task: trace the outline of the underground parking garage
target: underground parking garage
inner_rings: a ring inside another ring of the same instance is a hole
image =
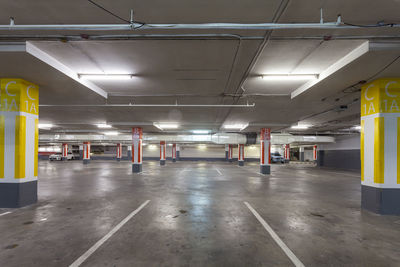
[[[0,11],[0,266],[398,266],[400,259],[400,119],[400,49],[398,1],[333,0],[300,2],[291,0],[251,1],[116,1],[92,0],[54,1],[2,0]]]

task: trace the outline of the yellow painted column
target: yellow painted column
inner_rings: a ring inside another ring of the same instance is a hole
[[[19,207],[31,204],[37,202],[38,150],[38,135],[39,93],[38,86],[21,79],[16,79],[0,78],[0,84],[1,88],[0,95],[0,208],[9,207]]]
[[[362,207],[368,210],[381,214],[400,214],[400,125],[400,78],[386,78],[373,81],[363,86],[361,94],[361,123],[360,146],[362,197]]]

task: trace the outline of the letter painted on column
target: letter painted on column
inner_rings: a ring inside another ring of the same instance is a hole
[[[385,78],[375,80],[363,86],[361,93],[361,122],[360,145],[362,200],[362,207],[371,211],[381,214],[400,214],[400,172],[400,112],[399,108],[400,98],[400,78]]]
[[[37,202],[38,152],[38,139],[39,91],[38,86],[21,79],[0,79],[0,185],[0,208],[12,208],[19,207],[31,204]]]
[[[142,128],[138,127],[134,127],[133,129],[132,127],[132,172],[134,173],[138,173],[142,171],[142,143],[143,133]]]

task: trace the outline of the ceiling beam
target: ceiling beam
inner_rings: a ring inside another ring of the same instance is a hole
[[[71,69],[55,58],[28,41],[26,44],[26,52],[37,58],[47,64],[51,66],[64,74],[69,77],[96,93],[105,98],[108,98],[108,93],[98,86],[91,82],[86,80],[80,79],[78,73],[77,73]]]
[[[370,50],[369,45],[369,41],[366,41],[337,61],[325,70],[320,73],[317,79],[312,80],[306,83],[299,87],[291,93],[291,99],[292,99],[302,94],[323,80],[336,72],[365,54]]]

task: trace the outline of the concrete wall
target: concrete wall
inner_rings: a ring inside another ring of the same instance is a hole
[[[351,136],[344,136],[336,138],[336,142],[332,144],[320,145],[318,149],[318,164],[319,166],[335,168],[341,169],[356,170],[361,170],[360,153],[360,135],[353,135]]]

